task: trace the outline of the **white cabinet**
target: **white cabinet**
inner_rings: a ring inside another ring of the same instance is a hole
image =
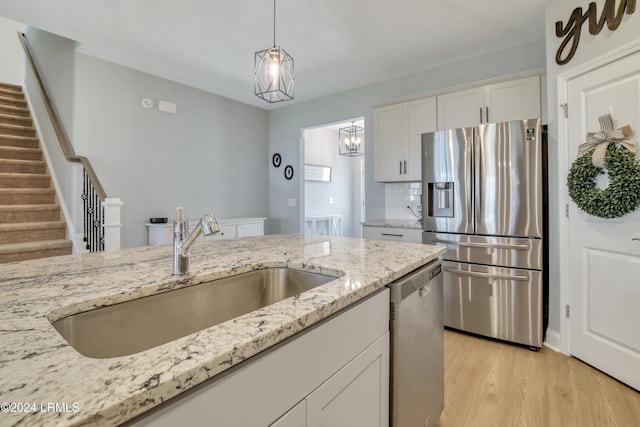
[[[473,126],[483,123],[481,115],[484,114],[484,87],[470,89],[453,92],[437,96],[438,130],[442,130]]]
[[[389,373],[389,333],[387,332],[374,343],[330,378],[269,427],[388,427],[389,418],[388,405],[384,400],[388,399],[389,376],[385,374]]]
[[[320,427],[324,426],[339,427],[387,427],[389,422],[388,406],[384,400],[388,398],[389,376],[389,332],[384,335],[307,397],[306,402],[306,424],[300,424],[307,427]]]
[[[363,239],[380,240],[393,241],[409,243],[422,243],[422,230],[418,229],[402,227],[381,227],[377,226],[363,225]]]
[[[269,427],[298,427],[305,426],[307,422],[306,399],[299,403],[293,408],[286,413],[275,422]]]
[[[473,126],[483,123],[494,123],[513,120],[536,118],[541,117],[541,94],[540,75],[524,78],[445,94],[437,96],[438,126],[439,130]]]
[[[200,236],[199,239],[208,240],[223,240],[240,238],[244,237],[264,235],[264,222],[266,218],[239,217],[237,218],[226,218],[218,219],[218,223],[221,231],[216,234],[208,236]],[[148,228],[150,246],[173,243],[173,221],[163,224],[145,224]],[[189,219],[189,233],[194,229],[200,220],[198,219]]]
[[[243,362],[227,371],[192,389],[129,422],[129,426],[173,427],[177,425],[194,426],[318,427],[323,426],[376,427],[389,426],[389,289],[382,289],[378,293],[276,346]]]
[[[378,108],[374,110],[375,131],[374,129],[375,180],[383,182],[408,181],[421,181],[421,134],[436,130],[436,97],[430,97],[413,101]]]
[[[205,240],[220,240],[233,239],[252,236],[264,235],[264,222],[265,218],[226,218],[224,219],[219,219],[218,222],[220,226],[220,232],[216,234],[202,237]],[[197,221],[189,220],[190,230],[197,224]]]

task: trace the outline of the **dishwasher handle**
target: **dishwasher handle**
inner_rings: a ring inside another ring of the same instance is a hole
[[[391,303],[399,303],[410,295],[416,292],[420,292],[420,297],[429,293],[431,287],[431,283],[435,280],[442,280],[442,266],[440,261],[437,260],[387,285],[390,289],[391,293]]]

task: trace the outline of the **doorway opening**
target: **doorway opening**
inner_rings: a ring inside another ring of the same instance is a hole
[[[364,128],[364,117],[357,118],[301,130],[301,155],[303,166],[301,183],[302,205],[301,232],[305,234],[313,234],[352,237],[362,237],[361,224],[364,220],[365,175],[365,165],[364,156],[347,156],[339,154],[339,129],[354,125]],[[366,136],[362,146],[366,146]]]

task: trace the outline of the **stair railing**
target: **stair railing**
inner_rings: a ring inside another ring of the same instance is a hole
[[[27,59],[33,70],[41,91],[43,100],[62,151],[67,161],[81,163],[83,170],[83,190],[82,197],[83,203],[84,241],[89,252],[105,251],[105,205],[117,207],[116,217],[119,223],[119,207],[123,204],[117,199],[108,199],[106,194],[90,162],[86,157],[77,155],[70,143],[56,113],[37,65],[32,51],[25,34],[18,31],[18,37],[23,47]],[[109,244],[107,250],[118,250],[120,245],[119,229],[120,224],[115,224],[118,228],[117,232],[116,245]]]

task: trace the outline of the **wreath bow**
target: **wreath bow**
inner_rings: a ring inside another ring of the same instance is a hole
[[[613,129],[613,121],[611,115],[607,114],[598,118],[601,126],[601,131],[587,133],[587,141],[578,147],[578,156],[581,156],[591,150],[594,150],[592,157],[592,164],[600,168],[604,167],[605,154],[610,143],[615,143],[621,145],[630,151],[636,153],[636,142],[632,137],[633,133],[629,125],[618,129]]]

